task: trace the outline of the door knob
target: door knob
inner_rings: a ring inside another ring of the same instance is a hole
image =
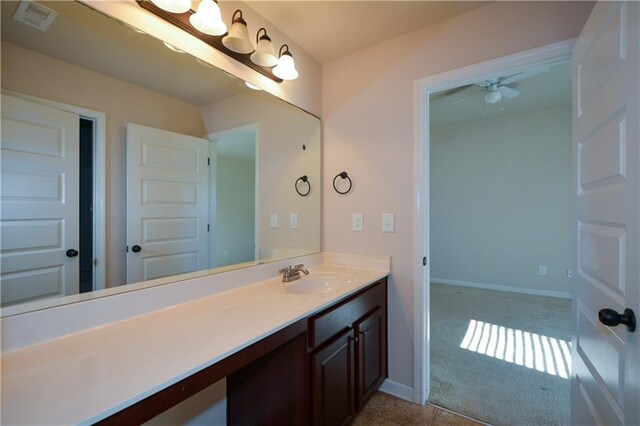
[[[132,248],[132,252],[137,253],[141,252],[142,249],[141,246],[137,245],[133,245]]]
[[[616,311],[612,309],[603,309],[599,311],[598,316],[600,322],[608,326],[612,327],[616,326],[620,324],[625,324],[629,332],[634,332],[636,328],[636,321],[634,313],[632,309],[626,308],[623,314],[620,314]]]
[[[73,249],[70,249],[66,251],[66,256],[70,258],[77,257],[79,253],[77,250]]]

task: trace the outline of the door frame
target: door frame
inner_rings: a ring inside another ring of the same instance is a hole
[[[430,137],[429,98],[431,93],[451,89],[493,77],[497,74],[514,74],[530,67],[548,65],[571,59],[571,52],[576,39],[570,39],[457,69],[416,80],[414,84],[414,237],[413,245],[414,260],[414,306],[413,401],[418,404],[424,404],[428,399],[430,391],[430,332],[429,305],[430,301],[429,228],[429,154]]]
[[[10,95],[24,100],[76,114],[82,118],[93,122],[93,225],[93,290],[101,290],[106,288],[106,248],[106,217],[105,212],[106,198],[106,113],[42,98],[15,91],[2,89],[2,94]]]
[[[220,139],[231,136],[237,136],[247,134],[253,134],[255,143],[255,163],[254,184],[255,190],[254,219],[254,259],[257,263],[260,258],[260,247],[259,224],[260,214],[259,210],[260,188],[259,184],[260,160],[260,145],[259,141],[260,129],[259,121],[207,134],[207,139],[211,142],[210,194],[214,193],[217,187],[214,171],[216,171],[217,157],[216,142]],[[210,232],[210,267],[216,257],[215,231],[216,227],[216,198],[210,196],[210,211],[209,215],[212,232]]]

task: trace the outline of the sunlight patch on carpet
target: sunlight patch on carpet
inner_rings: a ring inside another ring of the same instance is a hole
[[[464,349],[555,376],[568,379],[571,371],[571,357],[570,342],[547,336],[470,319],[466,333],[459,347]]]

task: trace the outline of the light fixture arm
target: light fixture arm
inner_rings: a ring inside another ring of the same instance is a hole
[[[283,54],[287,55],[292,56],[289,50],[289,46],[287,44],[283,44],[280,49],[279,52],[279,56],[280,58]],[[285,49],[285,50],[283,53],[283,49]]]
[[[236,23],[237,22],[247,25],[245,20],[243,18],[242,11],[239,9],[237,9],[232,16],[232,23]],[[236,14],[240,14],[239,15],[236,19]]]
[[[256,43],[260,42],[258,41],[264,39],[271,41],[270,37],[269,37],[265,28],[263,27],[261,28],[260,28],[256,34]],[[260,34],[262,31],[264,35],[260,36]]]

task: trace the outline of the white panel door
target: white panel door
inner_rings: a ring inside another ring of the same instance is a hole
[[[1,296],[3,305],[17,303],[41,298],[75,294],[79,291],[79,258],[66,256],[67,250],[79,250],[79,205],[78,190],[79,168],[79,116],[74,114],[2,94],[1,187],[0,253],[1,263]]]
[[[598,312],[605,307],[621,313],[631,308],[637,315],[640,311],[640,191],[639,110],[640,2],[603,2],[597,3],[574,49],[574,77],[573,124],[576,200],[577,262],[577,280],[574,292],[574,323],[576,334],[573,342],[572,401],[572,425],[640,425],[640,333],[631,331],[624,325],[606,326],[599,319]]]
[[[208,268],[209,246],[208,230],[209,204],[208,140],[128,123],[127,130],[127,237],[128,243],[127,266],[127,282],[131,283],[178,274],[191,272]]]

